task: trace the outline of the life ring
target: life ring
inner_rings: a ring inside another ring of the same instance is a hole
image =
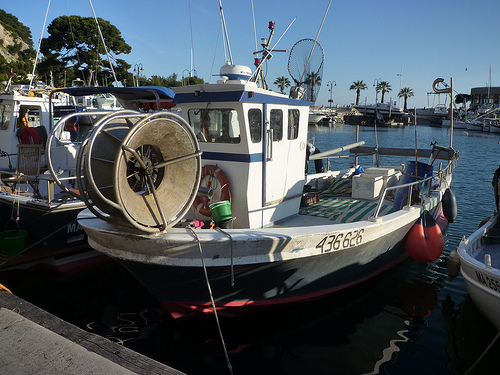
[[[220,191],[220,201],[230,200],[230,189],[229,180],[226,174],[218,166],[210,165],[206,165],[202,167],[201,180],[200,178],[201,183],[208,177],[207,185],[206,187],[212,190],[216,191]],[[213,216],[209,208],[209,199],[196,196],[196,197],[193,203],[194,208],[199,211],[203,215],[209,217]],[[218,186],[212,183],[217,181]]]

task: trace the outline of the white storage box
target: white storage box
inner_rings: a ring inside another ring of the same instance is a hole
[[[368,174],[363,173],[359,175],[353,176],[352,191],[352,198],[365,199],[373,200],[374,199],[378,199],[381,193],[384,186],[384,178],[382,175]]]

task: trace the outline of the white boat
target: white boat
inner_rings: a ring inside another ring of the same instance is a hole
[[[375,115],[375,109],[381,114],[386,116],[393,115],[406,115],[403,109],[396,106],[394,106],[390,103],[378,103],[376,104],[365,104],[355,105],[354,108],[362,114],[371,116]]]
[[[460,242],[457,249],[450,256],[450,263],[457,255],[460,263],[460,270],[468,289],[470,296],[478,308],[495,327],[500,330],[500,232],[498,218],[498,214],[496,213],[474,233]],[[452,272],[451,276],[456,276]]]
[[[482,133],[484,126],[484,122],[476,119],[474,120],[467,121],[467,130],[472,131],[481,131]]]
[[[308,120],[308,124],[311,125],[316,125],[323,120],[328,117],[323,113],[319,112],[309,112]]]
[[[441,200],[451,182],[452,170],[458,156],[454,150],[437,146],[430,150],[418,150],[418,156],[426,160],[415,165],[415,150],[367,147],[360,142],[310,156],[315,160],[349,149],[352,156],[360,154],[396,155],[411,160],[403,172],[400,167],[372,167],[359,174],[360,168],[305,175],[309,103],[259,88],[244,78],[234,77],[211,84],[176,87],[173,103],[182,110],[182,118],[168,113],[140,114],[118,112],[109,119],[98,123],[85,148],[80,149],[83,165],[77,173],[92,205],[79,215],[79,222],[87,234],[92,247],[122,263],[143,282],[174,317],[216,312],[233,316],[318,298],[367,280],[399,263],[411,253],[416,258],[429,261],[438,258],[444,244],[441,234],[448,222],[443,216]],[[432,214],[435,245],[430,245],[433,259],[424,254],[428,245],[421,230],[423,212]],[[105,129],[126,126],[130,129],[120,142],[110,141]],[[449,161],[443,168],[426,164],[435,157]],[[407,200],[417,192],[419,199]]]
[[[4,115],[2,131],[6,134],[0,140],[7,145],[7,140],[11,141],[11,148],[16,147],[16,154],[4,152],[1,159],[5,168],[1,170],[0,187],[0,222],[5,230],[0,233],[0,237],[19,237],[18,252],[30,251],[22,256],[31,267],[31,257],[44,261],[53,254],[61,255],[60,249],[69,248],[86,242],[85,234],[76,221],[77,214],[86,207],[85,203],[80,197],[76,180],[76,158],[83,139],[97,120],[113,113],[113,111],[89,111],[85,108],[66,105],[62,107],[56,97],[82,97],[114,92],[124,105],[135,110],[147,103],[157,103],[157,98],[169,103],[174,95],[165,89],[152,87],[132,88],[92,87],[90,88],[68,88],[52,90],[47,97],[35,99],[29,96],[7,95],[0,96],[0,105]],[[17,256],[15,249],[7,249],[0,240],[0,251],[5,254]],[[22,128],[20,136],[16,136],[16,125],[26,121],[27,116],[29,126]],[[32,112],[36,112],[38,126],[34,128]],[[20,263],[9,259],[5,267]],[[54,116],[62,116],[55,125]],[[31,112],[23,118],[26,108]],[[85,262],[89,264],[88,255],[84,255]],[[0,261],[0,269],[4,264],[3,257]],[[101,254],[93,252],[97,257],[102,258]],[[64,263],[66,270],[68,265]]]

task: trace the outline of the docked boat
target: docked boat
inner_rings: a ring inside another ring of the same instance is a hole
[[[309,103],[259,88],[247,79],[251,74],[239,66],[226,66],[218,83],[176,87],[173,103],[182,110],[182,117],[164,112],[149,114],[119,112],[97,124],[85,147],[80,148],[81,168],[78,172],[80,191],[86,191],[90,208],[79,214],[78,221],[85,231],[92,247],[124,264],[176,318],[212,312],[233,316],[318,298],[367,280],[399,263],[410,254],[420,261],[437,260],[444,246],[442,232],[453,218],[443,216],[442,196],[449,188],[458,153],[450,148],[435,146],[428,150],[389,149],[364,146],[362,141],[310,156],[312,160],[348,150],[353,157],[363,155],[399,155],[408,161],[406,169],[397,166],[356,168],[305,175]],[[433,165],[436,159],[446,160],[446,165]],[[416,162],[415,155],[426,160]]]
[[[387,116],[404,115],[406,114],[403,109],[396,106],[392,105],[392,103],[378,103],[376,104],[360,104],[353,107],[363,115],[375,116],[377,110],[381,115]]]
[[[150,87],[136,88],[81,87],[52,90],[46,98],[36,98],[13,95],[0,97],[0,103],[5,115],[2,131],[6,134],[0,139],[6,146],[8,140],[12,141],[6,149],[17,148],[17,153],[7,152],[2,153],[5,168],[1,171],[0,210],[0,224],[4,231],[0,233],[0,268],[16,266],[30,267],[41,261],[51,263],[54,255],[58,257],[62,268],[69,269],[68,261],[61,259],[63,254],[71,254],[74,262],[82,260],[87,264],[91,263],[90,258],[103,258],[103,256],[88,248],[85,233],[76,221],[77,214],[86,207],[85,202],[80,199],[76,181],[76,159],[80,146],[96,121],[114,112],[109,110],[89,110],[85,107],[66,105],[62,106],[57,97],[83,97],[111,93],[119,99],[123,105],[136,111],[143,107],[166,107],[166,103],[171,101],[173,94],[166,89]],[[80,254],[76,256],[73,250],[77,248]],[[59,117],[57,124],[53,121]],[[25,110],[29,108],[29,116]]]
[[[320,112],[310,112],[308,118],[308,124],[311,125],[316,125],[323,121],[323,120],[327,118],[327,117],[324,113]]]
[[[464,236],[455,250],[450,253],[447,272],[451,280],[461,273],[465,281],[470,296],[478,308],[495,327],[500,330],[500,224],[498,214],[498,209],[492,216],[483,220],[478,229],[467,238]],[[494,173],[493,183],[495,194],[496,207],[498,208],[499,201],[499,187],[500,168]]]

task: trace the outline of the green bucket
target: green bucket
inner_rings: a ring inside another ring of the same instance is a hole
[[[0,249],[3,254],[8,255],[15,255],[21,252],[25,248],[28,232],[25,230],[10,230],[6,231],[0,232]]]
[[[212,216],[215,222],[221,222],[226,221],[232,219],[231,206],[229,201],[225,200],[226,201],[221,201],[210,205],[209,208],[212,214]]]

